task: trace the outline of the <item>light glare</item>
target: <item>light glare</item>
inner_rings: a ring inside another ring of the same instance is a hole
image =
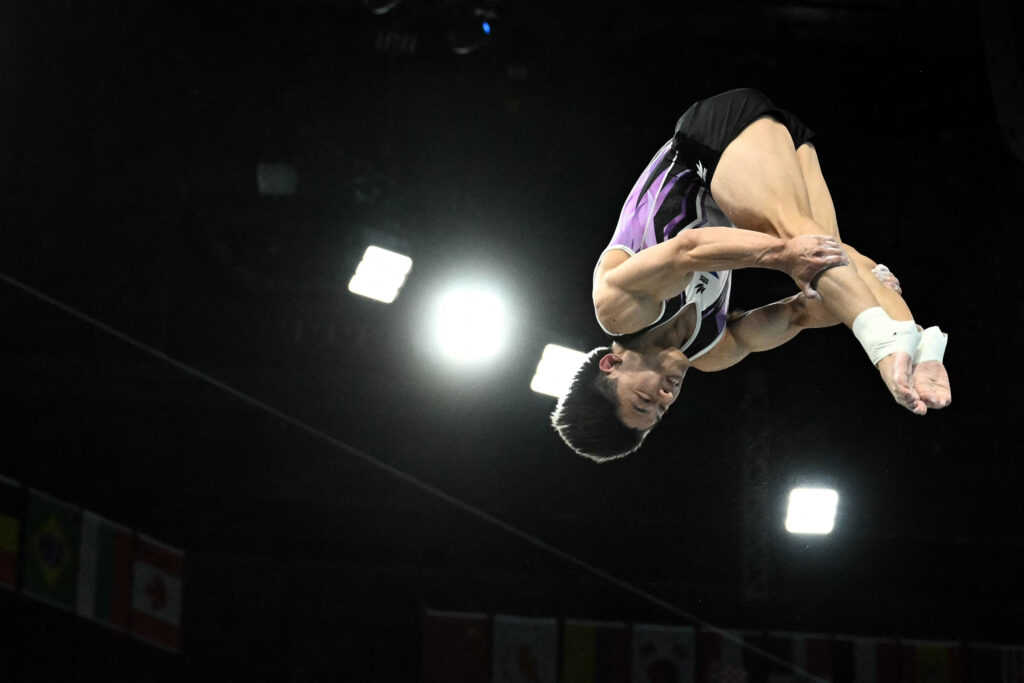
[[[495,293],[486,290],[465,288],[450,291],[439,299],[435,329],[435,335],[441,351],[448,358],[461,363],[477,363],[494,357],[503,348],[507,324],[504,304]]]
[[[586,357],[586,353],[553,344],[547,344],[544,349],[542,355],[530,384],[532,390],[539,393],[559,398],[566,393],[577,370]]]
[[[828,534],[833,530],[838,499],[838,494],[834,489],[816,488],[795,488],[790,491],[788,510],[785,525],[788,532],[803,534]]]

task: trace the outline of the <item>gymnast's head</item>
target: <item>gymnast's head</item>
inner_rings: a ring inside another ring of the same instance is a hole
[[[591,351],[578,369],[569,389],[559,401],[551,417],[552,424],[564,441],[577,453],[598,462],[602,462],[628,455],[638,450],[647,434],[657,425],[677,397],[686,368],[685,356],[677,350],[649,349],[634,350],[613,342],[611,347],[599,347]]]

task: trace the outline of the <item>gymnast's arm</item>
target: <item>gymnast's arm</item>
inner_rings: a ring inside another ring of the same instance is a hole
[[[789,274],[807,295],[814,294],[809,282],[824,269],[848,263],[848,257],[835,239],[826,236],[804,235],[785,240],[758,232],[734,228],[707,227],[684,231],[675,237],[631,255],[621,250],[609,250],[604,254],[595,273],[593,297],[598,318],[609,333],[620,334],[637,331],[656,318],[662,301],[683,292],[693,272],[731,270],[753,267],[775,269]]]
[[[802,330],[836,325],[838,321],[818,300],[809,300],[801,293],[745,313],[729,322],[722,337],[716,345],[704,355],[694,360],[691,367],[706,372],[722,370],[738,363],[752,352],[764,351],[775,348],[791,340]]]

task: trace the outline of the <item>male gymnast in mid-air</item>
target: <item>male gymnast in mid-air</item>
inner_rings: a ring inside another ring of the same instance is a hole
[[[893,274],[840,240],[834,206],[811,141],[815,134],[794,115],[775,106],[764,94],[741,88],[693,104],[678,121],[673,138],[658,151],[634,186],[622,210],[613,239],[598,259],[593,278],[593,301],[598,323],[611,342],[590,352],[552,415],[553,425],[566,443],[580,454],[600,462],[634,453],[677,398],[688,368],[711,372],[733,366],[752,352],[776,348],[804,329],[846,324],[860,342],[896,402],[917,415],[950,405],[952,391],[942,362],[947,336],[937,327],[922,329],[916,324]],[[746,313],[728,313],[732,269],[767,268],[786,272],[801,289],[797,294]]]

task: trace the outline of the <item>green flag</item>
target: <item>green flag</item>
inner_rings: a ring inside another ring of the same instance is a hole
[[[21,591],[26,595],[61,608],[72,610],[75,606],[80,525],[80,511],[75,507],[35,490],[29,490],[22,569]]]

